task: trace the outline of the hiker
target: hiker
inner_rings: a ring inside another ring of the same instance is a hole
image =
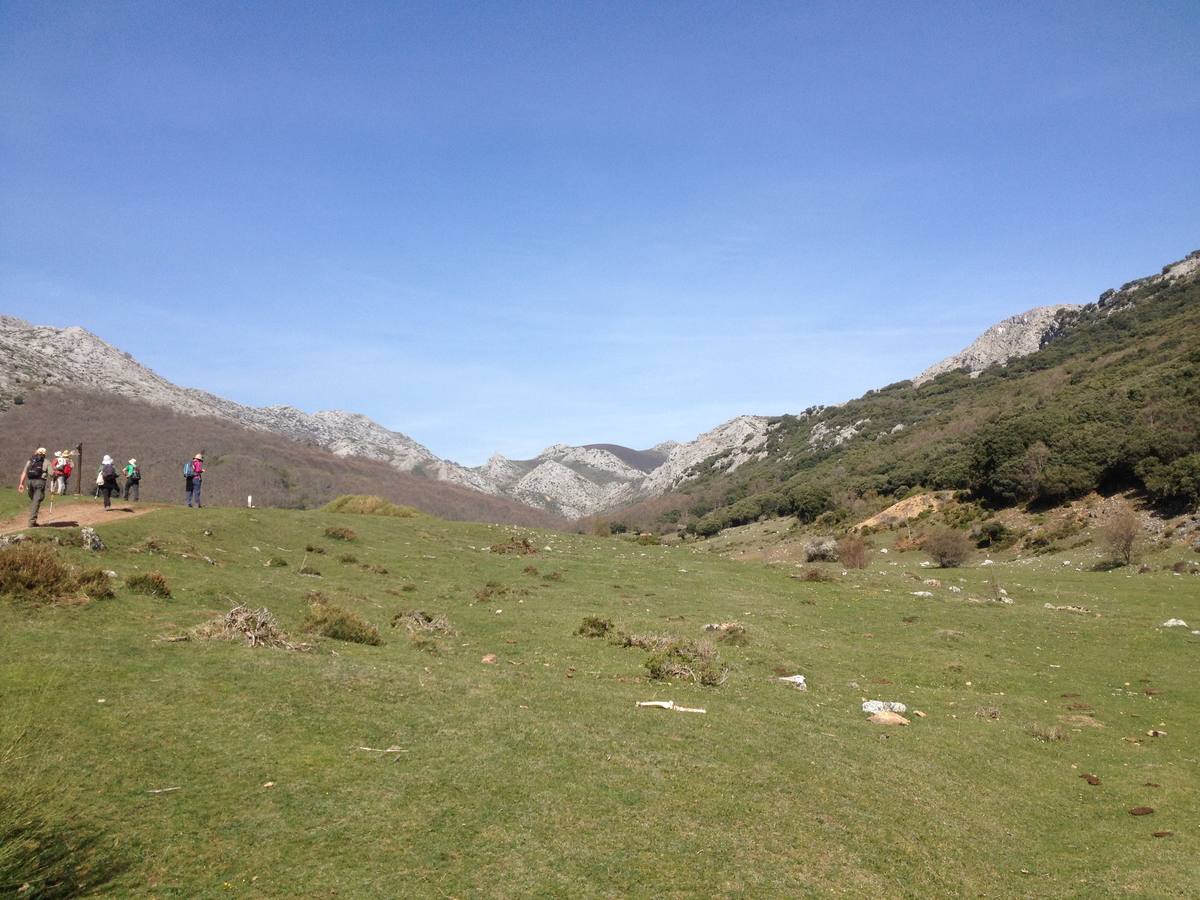
[[[203,463],[203,457],[201,453],[197,453],[190,462],[186,464],[184,469],[185,481],[185,497],[187,505],[190,509],[194,505],[198,508],[202,507],[201,500],[201,494],[202,478],[204,470]]]
[[[135,458],[129,460],[128,464],[124,468],[124,474],[126,479],[124,490],[123,499],[127,500],[131,499],[135,502],[139,500],[140,469]]]
[[[46,466],[46,448],[40,446],[30,458],[19,479],[18,491],[22,493],[28,491],[30,502],[28,525],[32,527],[38,527],[37,519],[40,506],[45,496],[47,467]]]
[[[63,450],[63,465],[59,474],[60,484],[59,494],[65,495],[69,488],[70,477],[73,471],[73,466],[71,462],[73,451],[69,450]]]
[[[51,479],[50,488],[51,494],[61,494],[65,493],[63,471],[66,462],[62,450],[54,452],[54,459],[50,473]]]
[[[100,490],[103,495],[105,509],[111,509],[111,499],[114,494],[120,495],[120,486],[118,482],[118,473],[111,456],[107,455],[102,458]]]

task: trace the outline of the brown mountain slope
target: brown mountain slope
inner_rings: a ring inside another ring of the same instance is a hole
[[[205,479],[204,501],[212,505],[244,505],[249,494],[257,506],[316,507],[344,493],[372,494],[448,519],[500,522],[535,527],[564,527],[565,521],[547,512],[449,483],[403,473],[384,462],[335,455],[328,451],[214,418],[186,416],[132,400],[85,391],[49,389],[30,394],[24,403],[0,413],[0,475],[15,485],[25,460],[38,445],[54,450],[84,444],[83,483],[86,492],[104,453],[110,453],[119,465],[136,456],[143,473],[142,499],[175,503],[183,498],[183,464],[197,451],[204,450],[208,473]]]

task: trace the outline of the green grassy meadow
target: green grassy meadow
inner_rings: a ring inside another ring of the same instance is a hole
[[[174,508],[98,527],[107,551],[59,550],[74,565],[165,575],[172,599],[134,594],[119,581],[115,599],[36,607],[0,599],[0,790],[35,801],[48,826],[95,840],[93,889],[114,896],[1015,896],[1200,895],[1200,687],[1196,675],[1200,637],[1158,624],[1175,616],[1200,629],[1200,579],[1164,571],[1184,550],[1150,555],[1150,573],[1083,571],[1071,554],[947,570],[921,569],[921,553],[874,554],[867,572],[824,564],[832,583],[802,582],[795,567],[725,560],[698,543],[672,547],[506,527],[307,511]],[[733,671],[722,687],[648,681],[645,652],[574,634],[584,616],[608,617],[621,629],[702,638],[704,623],[738,621],[746,627],[746,646],[717,645]],[[306,653],[236,643],[162,641],[241,604],[268,607],[293,639],[314,644]],[[312,589],[378,625],[386,643],[370,647],[301,633]],[[458,633],[431,653],[388,625],[395,613],[414,608],[446,615]],[[859,709],[866,697],[907,703],[910,727],[875,727]],[[531,538],[534,555],[500,555],[487,549],[513,535]],[[708,710],[704,716],[634,706],[652,698]],[[775,681],[776,673],[807,675],[808,693]],[[0,511],[16,515],[24,499],[0,490]],[[1030,732],[1058,725],[1065,739],[1044,742]],[[353,528],[352,542],[325,537],[326,527]],[[1014,604],[968,602],[993,596],[1001,585]],[[1086,606],[1092,614],[1047,610],[1042,604]]]

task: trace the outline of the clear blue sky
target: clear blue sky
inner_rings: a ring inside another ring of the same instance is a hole
[[[740,413],[778,413],[845,399],[912,374],[964,345],[994,320],[1046,302],[1083,301],[1200,247],[1200,5],[1196,1],[1143,3],[338,3],[0,3],[0,311],[48,325],[82,324],[174,381],[252,404],[359,410],[448,457],[474,465],[495,451],[522,458],[553,442],[618,442],[638,447],[692,436]]]

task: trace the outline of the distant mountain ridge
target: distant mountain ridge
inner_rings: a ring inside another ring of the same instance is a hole
[[[248,407],[201,390],[177,386],[83,328],[37,326],[12,317],[0,316],[0,411],[20,395],[44,387],[74,387],[106,392],[194,416],[209,416],[284,437],[343,456],[384,462],[400,471],[445,481],[571,519],[603,514],[669,493],[698,478],[713,479],[769,457],[775,450],[780,424],[805,421],[804,448],[792,454],[829,453],[853,443],[899,434],[912,423],[872,421],[867,415],[842,421],[849,404],[811,408],[799,416],[738,416],[685,443],[665,442],[643,451],[614,444],[550,445],[533,459],[515,460],[496,455],[480,466],[468,467],[441,458],[409,436],[386,428],[362,414],[337,410],[308,413],[290,406]],[[927,368],[911,381],[917,388],[946,373],[964,370],[972,377],[1032,354],[1070,331],[1093,307],[1107,314],[1126,308],[1145,287],[1194,279],[1200,272],[1199,251],[1155,274],[1107,292],[1087,307],[1071,304],[1038,307],[995,324],[965,349]]]
[[[105,392],[193,416],[210,416],[254,429],[266,431],[346,457],[356,457],[385,462],[399,470],[449,482],[499,497],[508,497],[538,509],[573,518],[594,514],[660,492],[688,477],[690,467],[714,454],[730,451],[729,467],[737,467],[765,439],[767,419],[743,415],[685,444],[667,442],[643,451],[609,444],[574,447],[557,443],[531,460],[510,460],[498,455],[474,469],[439,457],[409,436],[386,428],[362,414],[337,410],[308,413],[290,406],[249,407],[204,391],[177,386],[85,329],[38,326],[10,316],[0,316],[0,408],[27,392],[46,387],[73,387]]]

